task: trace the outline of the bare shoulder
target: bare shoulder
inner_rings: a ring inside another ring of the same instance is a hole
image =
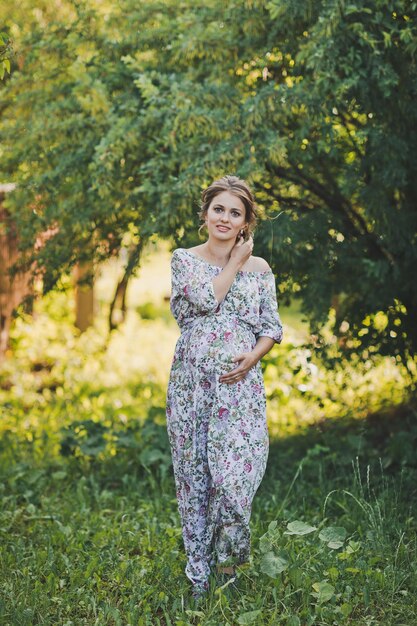
[[[251,256],[245,265],[243,269],[247,271],[262,272],[266,271],[270,269],[270,267],[266,260],[261,257]]]
[[[174,250],[173,249],[173,253],[180,253],[184,251],[187,252],[191,252],[198,249],[197,247],[191,248],[190,248],[179,247]]]

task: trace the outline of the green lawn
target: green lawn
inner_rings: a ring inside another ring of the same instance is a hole
[[[165,426],[165,390],[178,329],[170,316],[161,278],[159,297],[133,291],[126,325],[106,343],[104,335],[108,275],[101,278],[97,326],[81,336],[74,334],[69,295],[53,294],[37,305],[34,318],[19,319],[13,334],[13,355],[9,355],[0,375],[1,420],[0,425],[0,623],[5,626],[158,625],[335,625],[339,624],[413,626],[417,612],[417,479],[417,407],[410,401],[407,375],[387,358],[373,365],[341,365],[328,372],[303,343],[301,328],[296,328],[297,311],[282,313],[287,337],[264,361],[271,443],[267,472],[254,502],[252,521],[252,562],[238,571],[238,592],[217,588],[214,579],[209,597],[198,607],[191,606],[167,437]],[[148,300],[159,317],[137,315]],[[166,259],[149,263],[156,269],[161,261],[161,277],[166,274]]]
[[[416,437],[415,410],[403,415],[391,415],[363,422],[334,421],[321,427],[305,427],[299,434],[272,441],[267,474],[255,499],[252,521],[252,563],[239,571],[239,594],[213,588],[209,599],[196,609],[189,608],[189,588],[183,572],[185,562],[165,431],[156,414],[143,425],[132,420],[128,429],[112,424],[108,407],[103,406],[107,427],[103,432],[89,422],[88,410],[76,417],[85,419],[86,436],[80,423],[60,433],[61,455],[53,455],[48,430],[42,440],[31,440],[28,436],[3,438],[1,496],[1,584],[0,623],[13,626],[35,624],[67,625],[186,624],[414,624],[417,607],[416,486],[417,473],[415,459],[394,456],[408,438]],[[47,410],[56,422],[65,405],[51,403]],[[296,534],[286,534],[289,523],[299,520],[313,528],[295,528]],[[103,450],[103,436],[112,441],[106,454]],[[393,424],[398,432],[390,437]]]

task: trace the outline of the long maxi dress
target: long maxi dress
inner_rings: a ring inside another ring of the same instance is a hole
[[[226,566],[248,562],[250,552],[250,535],[249,522],[253,498],[264,475],[269,449],[264,382],[260,360],[238,383],[221,383],[218,378],[239,365],[231,360],[240,353],[252,350],[260,336],[272,337],[276,343],[282,342],[283,330],[278,310],[274,275],[271,269],[259,272],[239,270],[222,303],[216,300],[212,280],[223,269],[185,249],[179,248],[173,251],[171,262],[171,311],[182,331],[175,348],[166,397],[167,430],[171,448],[177,499],[187,560],[185,572],[197,590],[207,589],[211,567],[216,563]]]

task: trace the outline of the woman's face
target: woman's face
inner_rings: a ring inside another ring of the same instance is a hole
[[[215,196],[211,202],[207,211],[206,217],[206,221],[209,237],[222,240],[235,240],[246,224],[245,207],[240,198],[228,191],[224,191]]]

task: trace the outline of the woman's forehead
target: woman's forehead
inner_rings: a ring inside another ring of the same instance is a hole
[[[242,201],[238,196],[229,191],[222,191],[213,198],[211,205],[220,204],[230,209],[235,208],[243,210],[245,209],[244,203]]]

